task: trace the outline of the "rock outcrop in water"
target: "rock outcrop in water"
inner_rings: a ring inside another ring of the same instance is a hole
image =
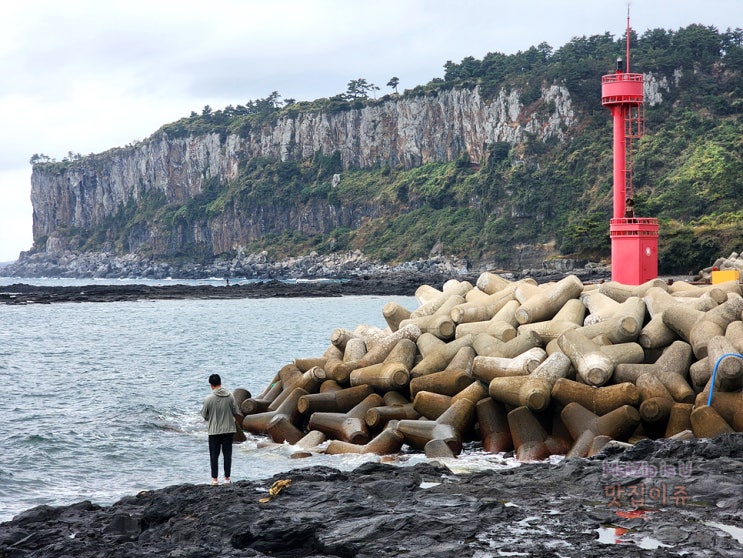
[[[341,281],[307,281],[291,282],[272,280],[245,283],[214,285],[188,285],[179,283],[159,285],[93,283],[82,286],[46,286],[19,284],[0,286],[0,303],[13,304],[80,302],[110,302],[167,299],[233,299],[242,298],[335,297],[347,295],[392,295],[411,296],[419,285],[422,277],[426,277],[433,282],[441,281],[441,276],[437,274],[397,273],[391,276],[363,277]]]

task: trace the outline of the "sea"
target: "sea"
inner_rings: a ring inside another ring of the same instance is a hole
[[[203,398],[209,394],[208,375],[219,373],[227,389],[245,388],[253,394],[261,393],[281,367],[297,358],[321,356],[329,345],[334,328],[354,329],[361,324],[386,328],[381,308],[392,300],[411,310],[419,305],[413,296],[357,296],[310,298],[145,300],[130,302],[81,302],[0,306],[0,522],[8,521],[24,510],[41,505],[60,506],[88,500],[100,505],[110,505],[123,497],[176,484],[204,484],[210,481],[206,425],[200,414]],[[377,455],[326,455],[320,452],[302,460],[290,457],[297,450],[288,444],[275,444],[267,437],[248,434],[248,440],[234,447],[232,479],[260,481],[289,470],[320,465],[349,471],[368,461],[380,461]],[[33,279],[0,277],[0,287],[18,283],[52,286],[82,286],[93,283],[190,284],[225,284],[224,279],[186,280]],[[518,466],[511,456],[489,454],[474,446],[447,465],[455,472]],[[427,459],[420,452],[404,449],[392,462],[406,467]]]

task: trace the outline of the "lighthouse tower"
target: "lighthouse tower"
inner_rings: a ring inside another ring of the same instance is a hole
[[[639,285],[658,276],[658,219],[635,217],[632,184],[632,140],[642,136],[644,129],[643,75],[630,73],[630,21],[628,12],[626,36],[626,65],[620,58],[615,73],[602,76],[602,105],[610,109],[613,119],[613,217],[610,222],[610,232],[612,256],[612,280],[628,285]]]

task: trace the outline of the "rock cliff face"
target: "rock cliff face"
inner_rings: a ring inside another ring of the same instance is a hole
[[[494,100],[485,100],[478,90],[453,89],[430,96],[394,98],[386,102],[358,109],[332,113],[310,112],[281,117],[274,123],[253,130],[246,136],[210,134],[172,139],[162,132],[132,147],[115,149],[62,165],[36,165],[32,175],[32,199],[34,210],[34,240],[51,236],[60,229],[89,229],[101,223],[130,201],[136,201],[149,191],[160,190],[169,203],[183,203],[201,192],[207,180],[216,178],[223,183],[237,178],[239,162],[256,157],[298,161],[319,152],[327,154],[339,153],[343,169],[389,165],[409,168],[430,162],[452,161],[466,152],[472,161],[480,161],[488,144],[495,142],[519,143],[527,132],[544,139],[554,137],[561,139],[575,126],[576,119],[568,90],[557,85],[543,90],[541,99],[525,107],[518,90],[502,91]],[[361,201],[358,205],[350,207],[313,206],[291,210],[276,209],[271,215],[260,209],[246,215],[224,214],[212,220],[207,230],[195,231],[193,235],[206,239],[216,254],[266,234],[289,229],[301,232],[326,232],[337,226],[355,227],[362,218],[375,216],[378,209]],[[139,231],[138,236],[157,245],[156,231]],[[133,237],[130,248],[134,250],[145,240]]]
[[[491,99],[484,98],[479,89],[451,89],[420,96],[398,96],[357,109],[328,112],[291,112],[239,135],[212,133],[171,138],[164,130],[135,145],[58,164],[35,164],[32,175],[33,233],[36,248],[52,256],[68,250],[76,251],[83,248],[81,238],[88,238],[98,229],[100,241],[106,241],[107,222],[128,206],[140,204],[148,196],[156,196],[163,203],[182,205],[205,191],[213,183],[227,184],[239,177],[241,165],[257,157],[285,161],[304,161],[319,153],[339,156],[341,169],[384,167],[411,168],[430,162],[450,162],[466,154],[473,163],[481,162],[489,145],[499,141],[517,145],[529,135],[540,140],[562,141],[577,130],[580,120],[567,87],[554,85],[542,89],[540,97],[527,103],[518,89],[503,89]],[[339,227],[355,229],[365,220],[380,216],[385,208],[373,201],[360,199],[348,204],[333,205],[325,201],[311,200],[303,205],[269,206],[233,205],[196,223],[158,225],[144,217],[128,228],[123,245],[105,247],[119,254],[143,254],[161,257],[197,256],[206,260],[217,254],[238,252],[254,240],[288,231],[310,235],[325,234]],[[662,90],[670,88],[666,80],[648,79],[646,88],[654,103],[662,102]]]

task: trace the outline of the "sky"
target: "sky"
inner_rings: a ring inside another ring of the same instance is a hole
[[[379,96],[392,91],[386,85],[392,76],[400,78],[399,91],[443,77],[445,63],[471,56],[480,59],[489,52],[512,54],[546,42],[555,50],[576,37],[611,33],[617,38],[625,35],[627,0],[195,0],[2,0],[0,7],[0,262],[13,261],[32,246],[31,156],[38,153],[60,160],[69,153],[98,153],[147,138],[162,125],[201,111],[205,104],[217,109],[267,97],[275,90],[285,99],[308,101],[346,92],[350,80],[362,78],[379,87]],[[713,26],[722,31],[743,26],[743,0],[631,0],[630,7],[632,27],[639,34],[654,28],[674,30],[696,23]]]

